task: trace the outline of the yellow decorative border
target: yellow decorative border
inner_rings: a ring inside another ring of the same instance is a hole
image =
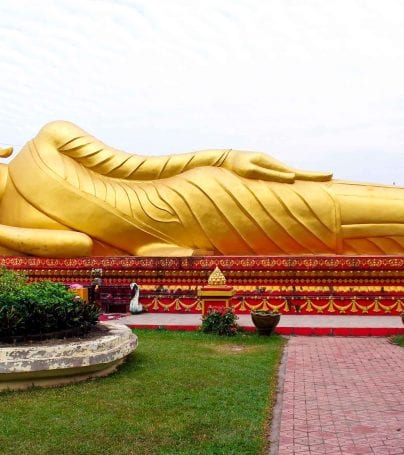
[[[334,298],[330,297],[326,303],[315,303],[314,299],[306,297],[299,300],[300,304],[295,304],[296,301],[286,298],[282,298],[279,304],[272,303],[265,297],[260,301],[256,303],[252,303],[242,296],[239,301],[233,300],[232,308],[240,313],[259,310],[268,310],[289,313],[293,308],[302,313],[314,313],[318,314],[331,313],[335,313],[344,314],[349,313],[368,314],[369,312],[390,314],[393,311],[400,313],[404,311],[404,302],[400,299],[392,300],[391,304],[382,303],[380,297],[375,297],[374,300],[366,304],[359,303],[357,297],[352,297],[349,303],[345,304],[339,304]],[[197,299],[189,303],[184,302],[181,298],[177,298],[167,303],[156,297],[149,302],[141,302],[146,309],[168,312],[169,310],[190,312],[192,310],[197,311],[201,311],[201,300]]]
[[[142,302],[143,307],[148,310],[149,309],[156,311],[162,310],[167,313],[170,309],[174,309],[176,311],[180,311],[182,310],[186,312],[190,312],[191,310],[202,311],[201,299],[197,299],[193,302],[189,304],[185,303],[179,298],[177,298],[172,301],[168,303],[165,303],[156,297],[150,303],[146,303]]]

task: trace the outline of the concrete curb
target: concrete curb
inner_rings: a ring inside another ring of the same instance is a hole
[[[7,390],[20,390],[36,386],[43,387],[50,387],[84,380],[95,377],[105,376],[113,372],[126,357],[137,348],[138,342],[137,338],[130,329],[123,325],[109,322],[101,325],[108,327],[109,331],[93,338],[70,342],[63,340],[50,344],[39,343],[22,346],[8,346],[0,348],[0,391]]]

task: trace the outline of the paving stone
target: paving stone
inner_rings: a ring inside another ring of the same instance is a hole
[[[288,342],[283,399],[285,414],[281,415],[281,433],[288,428],[286,435],[294,438],[292,443],[279,445],[279,455],[286,455],[310,453],[310,455],[364,455],[404,455],[404,349],[390,344],[385,338],[292,337]],[[290,432],[292,417],[294,422]]]

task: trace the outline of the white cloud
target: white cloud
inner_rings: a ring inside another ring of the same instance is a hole
[[[211,147],[229,147],[265,151],[294,165],[334,170],[336,177],[404,184],[403,172],[404,168],[404,4],[399,0],[380,2],[376,0],[325,1],[199,0],[182,1],[146,0],[133,1],[95,0],[23,1],[3,0],[0,4],[0,53],[2,64],[0,75],[0,143],[23,144],[45,123],[56,118],[71,120],[112,145],[145,154],[159,154]]]

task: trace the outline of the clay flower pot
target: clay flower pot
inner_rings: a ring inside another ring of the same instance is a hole
[[[280,320],[281,314],[268,311],[251,311],[251,317],[254,324],[259,334],[268,336],[272,334],[275,328],[278,324]]]

